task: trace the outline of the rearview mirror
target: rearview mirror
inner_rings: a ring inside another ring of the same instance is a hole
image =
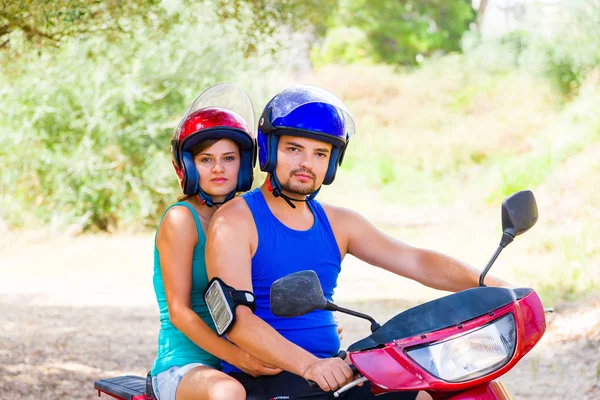
[[[283,277],[275,281],[271,287],[270,294],[270,299],[271,311],[275,316],[288,317],[303,315],[318,309],[325,309],[328,303],[324,296],[320,281],[316,273],[311,270],[297,272]]]
[[[498,248],[480,275],[479,282],[479,286],[484,286],[484,279],[492,265],[505,247],[513,241],[515,237],[525,232],[536,224],[538,217],[538,211],[536,201],[533,193],[529,190],[524,190],[516,193],[505,199],[502,204],[502,224],[503,234]]]
[[[525,190],[516,193],[505,199],[502,204],[502,228],[504,233],[509,235],[513,238],[525,232],[536,224],[538,217],[538,211],[536,201],[533,193],[529,190]]]

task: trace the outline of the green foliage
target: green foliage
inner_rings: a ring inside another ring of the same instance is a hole
[[[100,2],[96,0],[81,0],[77,1],[63,0],[44,1],[40,0],[0,0],[0,47],[6,47],[10,44],[13,34],[21,32],[28,41],[40,44],[47,42],[57,43],[66,38],[76,36],[105,36],[117,33],[132,33],[131,20],[136,19],[142,20],[147,24],[154,24],[159,20],[157,15],[161,13],[160,0],[143,0],[126,1],[112,0]],[[160,21],[164,26],[172,21],[162,13]]]
[[[482,41],[478,32],[469,32],[464,35],[461,45],[465,56],[463,60],[470,70],[476,70],[488,74],[505,74],[514,72],[521,64],[521,57],[526,48],[530,33],[526,31],[519,30],[511,32],[501,37]]]
[[[545,71],[556,83],[564,93],[569,93],[580,86],[589,72],[600,64],[600,0],[576,0],[571,2],[564,2],[564,8],[560,24],[556,27],[555,34],[545,41],[541,39],[539,44],[532,46],[532,51],[544,52],[546,65]]]
[[[11,48],[13,43],[23,37],[29,42],[42,46],[50,44],[59,44],[66,39],[74,37],[84,38],[101,36],[113,39],[126,36],[130,38],[137,33],[131,21],[137,21],[156,30],[163,30],[182,19],[197,20],[214,11],[217,18],[213,23],[227,24],[234,27],[239,32],[238,41],[245,54],[248,55],[264,47],[264,42],[271,42],[284,29],[301,30],[312,26],[318,31],[323,31],[325,27],[322,15],[336,9],[337,0],[291,0],[283,1],[259,0],[207,0],[203,1],[183,0],[110,0],[106,1],[90,0],[73,1],[69,0],[0,0],[0,48]],[[279,43],[271,43],[271,49],[278,47]]]
[[[234,22],[244,41],[244,48],[247,54],[256,50],[257,46],[267,38],[273,38],[283,29],[290,29],[294,31],[300,31],[304,29],[314,29],[317,33],[321,33],[327,28],[326,19],[322,17],[335,11],[339,0],[288,0],[284,1],[264,0],[214,0],[215,8],[221,22],[228,21]]]
[[[438,0],[416,1],[407,0],[401,2],[390,0],[347,0],[341,2],[339,15],[332,22],[334,27],[349,26],[363,31],[369,43],[369,55],[374,61],[392,64],[413,65],[418,63],[418,57],[428,57],[437,52],[447,52],[459,50],[461,36],[468,28],[474,17],[470,2],[465,0]],[[354,60],[343,58],[345,52],[338,52],[342,62],[349,62]],[[338,46],[346,43],[340,40]],[[333,54],[328,58],[333,58]]]
[[[537,75],[549,78],[563,94],[575,94],[588,75],[600,64],[600,0],[575,0],[558,3],[558,18],[550,24],[546,21],[539,21],[540,15],[547,15],[542,13],[538,15],[534,12],[522,29],[498,38],[482,41],[473,33],[467,34],[463,40],[463,49],[470,61],[489,71],[505,72],[518,67]]]
[[[245,57],[240,47],[239,32],[230,24],[217,24],[214,16],[207,12],[204,17],[172,25],[164,32],[158,32],[142,23],[132,23],[135,40],[123,40],[116,45],[108,43],[100,37],[65,42],[57,52],[29,53],[0,73],[0,167],[2,171],[0,198],[0,214],[12,224],[24,223],[32,213],[45,222],[52,220],[68,224],[83,217],[85,226],[92,225],[104,230],[120,223],[125,228],[131,223],[154,224],[165,206],[176,198],[179,188],[170,161],[169,144],[173,129],[185,109],[202,90],[218,82],[231,81],[241,84],[256,98],[262,99],[261,84],[255,83],[262,75],[256,59]]]
[[[315,66],[322,66],[335,63],[341,64],[368,63],[372,60],[368,56],[372,51],[371,45],[365,33],[358,28],[334,27],[328,31],[321,45],[313,47],[311,51],[311,59]]]
[[[323,16],[328,12],[330,13],[335,10],[337,4],[337,0],[288,0],[284,1],[262,0],[214,0],[213,3],[219,17],[253,25],[252,29],[257,30],[264,34],[271,34],[275,33],[274,27],[284,25],[289,25],[296,28],[305,26],[309,24],[322,28],[324,20]],[[255,26],[255,24],[267,22],[269,26],[265,27]],[[251,15],[254,20],[249,21],[245,19]]]
[[[545,181],[546,177],[549,176],[553,169],[559,165],[559,161],[564,161],[565,156],[559,158],[551,153],[546,153],[540,155],[521,158],[516,158],[510,154],[504,161],[497,159],[495,164],[498,166],[500,178],[489,200],[490,204],[495,204],[501,201],[506,197],[518,191],[528,189],[536,186]]]
[[[443,181],[454,182],[472,170],[486,170],[498,162],[498,152],[505,152],[507,160],[524,150],[530,137],[536,137],[547,120],[547,115],[555,112],[553,94],[547,83],[539,81],[526,74],[515,73],[497,74],[479,70],[460,55],[455,54],[424,63],[422,67],[409,73],[395,71],[393,67],[356,65],[349,67],[328,67],[319,72],[325,76],[322,83],[345,99],[356,120],[358,134],[349,147],[343,168],[356,168],[370,174],[369,182],[379,186],[390,186],[404,189],[407,185],[418,185],[428,191]]]
[[[597,88],[595,82],[591,81],[581,88],[579,96],[570,103],[566,105],[562,112],[557,125],[550,127],[544,133],[535,143],[537,151],[524,154],[517,157],[513,154],[508,154],[495,158],[493,164],[498,171],[499,179],[496,187],[490,196],[490,203],[496,203],[516,191],[535,187],[545,182],[555,172],[561,169],[569,158],[581,152],[600,139],[600,117],[593,111],[600,107],[600,92]]]
[[[529,277],[532,281],[536,282],[534,286],[540,295],[544,303],[551,304],[566,300],[573,301],[583,297],[592,295],[600,290],[600,281],[594,275],[597,277],[599,272],[595,266],[585,265],[591,261],[588,258],[585,263],[577,262],[570,262],[565,260],[560,264],[543,272],[549,276],[544,279],[537,277]],[[523,276],[528,276],[527,271],[522,271]]]

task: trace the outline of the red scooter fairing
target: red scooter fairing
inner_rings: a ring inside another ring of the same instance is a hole
[[[484,315],[447,328],[398,340],[393,340],[380,347],[366,350],[350,351],[350,359],[359,371],[371,382],[374,393],[401,391],[425,390],[431,392],[446,392],[442,398],[448,398],[451,392],[462,391],[477,387],[491,387],[487,383],[507,372],[541,339],[546,327],[543,307],[537,294],[532,291],[523,297],[515,300]],[[483,375],[465,379],[443,379],[419,365],[420,364],[407,354],[416,349],[457,339],[500,321],[504,317],[514,320],[516,343],[513,354],[502,363]],[[481,397],[481,399],[500,399],[504,397],[491,397]],[[466,397],[450,397],[454,399],[462,399]]]

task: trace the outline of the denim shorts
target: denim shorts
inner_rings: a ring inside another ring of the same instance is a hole
[[[184,375],[194,368],[208,366],[208,365],[200,363],[191,363],[181,367],[175,366],[171,367],[167,370],[162,372],[157,375],[152,377],[152,382],[154,393],[157,399],[158,400],[175,400],[177,388]]]

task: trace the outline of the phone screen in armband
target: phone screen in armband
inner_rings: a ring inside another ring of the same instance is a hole
[[[231,326],[234,321],[233,311],[229,303],[221,285],[218,280],[214,280],[210,285],[207,290],[204,297],[211,316],[215,324],[218,336],[222,336]]]

